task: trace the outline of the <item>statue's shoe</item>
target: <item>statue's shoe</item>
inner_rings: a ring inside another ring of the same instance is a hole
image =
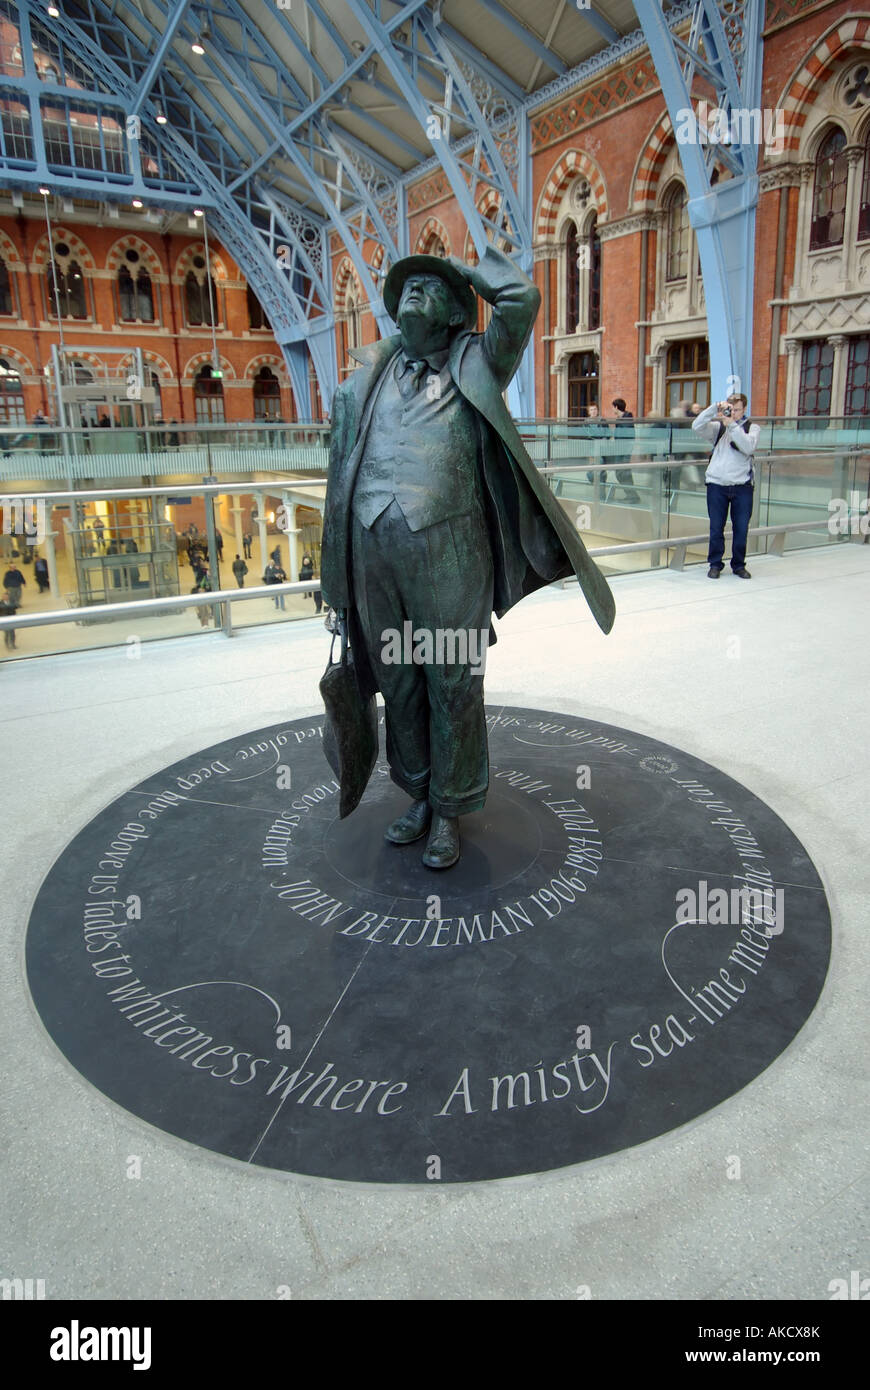
[[[434,815],[432,822],[432,826],[426,849],[422,856],[422,862],[428,867],[434,869],[446,869],[455,864],[460,856],[459,818]]]
[[[395,844],[406,844],[411,843],[422,837],[428,830],[431,818],[431,808],[427,800],[419,800],[412,803],[405,813],[390,824],[385,832],[385,838]]]

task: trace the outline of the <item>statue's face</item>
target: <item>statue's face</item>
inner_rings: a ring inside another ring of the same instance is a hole
[[[448,285],[439,276],[423,274],[412,274],[404,283],[397,313],[397,323],[401,329],[404,319],[421,321],[433,333],[447,328],[462,321],[462,314]]]

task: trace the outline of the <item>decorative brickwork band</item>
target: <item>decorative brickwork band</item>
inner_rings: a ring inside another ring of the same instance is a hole
[[[569,150],[558,161],[548,177],[541,196],[535,228],[536,241],[540,243],[554,237],[559,210],[566,189],[577,177],[584,177],[588,182],[600,222],[608,215],[607,195],[603,177],[596,163],[583,151]]]
[[[870,16],[845,18],[833,27],[816,46],[796,75],[791,79],[778,103],[784,114],[785,134],[782,157],[786,159],[800,149],[801,136],[812,106],[821,88],[838,69],[849,53],[870,49]],[[766,152],[767,159],[773,157]]]

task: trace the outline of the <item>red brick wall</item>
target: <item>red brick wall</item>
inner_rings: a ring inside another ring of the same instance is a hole
[[[101,356],[101,347],[132,349],[139,347],[159,360],[150,364],[160,377],[163,417],[191,424],[195,419],[193,382],[188,365],[197,355],[212,359],[211,329],[186,326],[183,284],[172,283],[184,250],[202,242],[195,232],[166,238],[144,226],[134,234],[159,258],[161,283],[152,272],[155,325],[120,324],[115,299],[116,270],[107,274],[107,259],[113,246],[134,229],[118,226],[90,227],[54,217],[56,242],[63,227],[85,244],[96,273],[85,270],[92,320],[63,319],[64,341],[87,361],[89,357],[106,362],[111,378],[120,376],[117,354]],[[45,269],[30,270],[36,248],[45,238],[45,225],[40,219],[0,217],[0,231],[9,238],[25,270],[9,274],[17,297],[14,317],[0,317],[0,357],[4,348],[19,352],[31,367],[20,367],[28,420],[39,408],[48,414],[54,408],[41,371],[51,359],[51,345],[58,342],[57,320],[49,319]],[[220,244],[210,241],[212,255],[226,273],[215,278],[222,327],[217,330],[217,344],[224,372],[224,408],[226,421],[250,421],[254,418],[253,375],[257,358],[268,357],[268,364],[281,383],[280,413],[286,421],[297,417],[280,350],[270,330],[250,330],[245,282],[239,268]]]

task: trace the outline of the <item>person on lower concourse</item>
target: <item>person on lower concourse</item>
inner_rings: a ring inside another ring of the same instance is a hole
[[[5,573],[2,583],[8,595],[9,600],[15,610],[21,606],[22,589],[26,582],[24,575],[13,562]]]
[[[40,593],[46,592],[49,588],[49,573],[47,560],[43,557],[37,554],[34,561],[34,575],[38,584]]]
[[[265,571],[263,577],[264,583],[268,585],[276,585],[285,583],[287,579],[286,573],[282,568],[281,564],[272,559]],[[276,609],[285,610],[285,597],[282,593],[274,597],[274,602]]]
[[[0,597],[0,617],[13,617],[17,608],[5,597]],[[4,646],[8,649],[16,649],[16,634],[14,629],[4,629]]]

